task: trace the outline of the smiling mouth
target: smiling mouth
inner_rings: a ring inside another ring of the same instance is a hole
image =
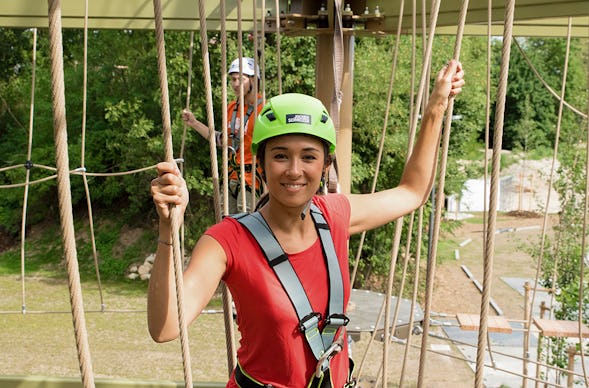
[[[304,184],[284,184],[282,185],[288,189],[297,189],[301,188],[305,186]]]

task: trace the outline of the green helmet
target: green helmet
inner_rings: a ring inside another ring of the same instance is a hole
[[[287,93],[271,98],[263,108],[256,120],[252,137],[252,152],[255,154],[260,143],[270,138],[287,134],[306,134],[318,137],[329,143],[330,147],[330,153],[335,152],[336,140],[336,132],[332,121],[326,109],[320,100],[307,95],[294,93]]]

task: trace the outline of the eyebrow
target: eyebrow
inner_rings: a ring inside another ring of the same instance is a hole
[[[285,146],[275,146],[271,148],[270,151],[277,151],[288,150],[289,148]],[[320,151],[320,149],[316,147],[312,146],[310,146],[302,149],[302,151],[306,152],[315,151]]]

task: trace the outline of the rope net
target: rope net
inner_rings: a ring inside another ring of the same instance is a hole
[[[72,171],[68,168],[63,77],[59,0],[50,0],[49,30],[51,35],[54,117],[57,167],[33,165],[57,173],[31,182],[28,168],[24,184],[0,185],[0,189],[25,187],[22,232],[22,313],[26,312],[24,253],[26,206],[29,186],[52,179],[58,179],[63,238],[67,261],[75,336],[83,382],[85,386],[93,386],[93,375],[85,329],[84,314],[73,233],[71,206],[69,176],[75,174],[82,176],[86,193],[91,226],[92,216],[88,176],[112,176],[133,174],[155,168],[151,166],[126,172],[112,173],[87,172],[84,163],[84,149],[82,146],[80,167]],[[485,222],[484,269],[476,363],[475,386],[483,387],[485,369],[490,367],[500,370],[493,360],[490,365],[485,362],[485,352],[491,355],[505,355],[491,348],[488,323],[495,238],[498,188],[504,107],[511,45],[512,40],[525,57],[525,53],[512,36],[514,2],[510,0],[506,9],[501,69],[497,99],[494,133],[490,203]],[[432,353],[451,356],[428,348],[428,338],[435,336],[430,331],[430,326],[434,326],[431,307],[433,297],[436,255],[444,200],[444,183],[454,100],[451,98],[444,127],[435,200],[434,231],[427,271],[425,307],[418,373],[418,386],[424,386],[427,355]],[[207,117],[211,135],[210,144],[216,219],[220,220],[227,212],[227,165],[228,139],[224,130],[222,147],[224,192],[221,193],[214,132],[215,128],[210,74],[207,29],[204,5],[199,1],[200,35],[207,102]],[[401,303],[396,304],[392,315],[391,299],[405,218],[401,218],[395,222],[386,297],[375,323],[376,328],[384,318],[384,339],[378,382],[388,386],[390,345],[398,340],[394,336]],[[160,83],[164,145],[167,161],[183,162],[186,129],[185,125],[179,159],[175,159],[172,146],[171,123],[167,79],[165,45],[160,0],[154,0],[154,10]],[[430,13],[430,22],[424,47],[421,77],[415,99],[412,103],[407,157],[410,156],[419,119],[420,108],[426,99],[437,17],[440,1],[433,1]],[[182,269],[181,221],[173,216],[173,230],[174,260],[185,384],[192,387],[192,370],[186,323],[183,318]],[[412,312],[417,303],[423,220],[423,208],[408,217],[409,233],[405,242],[398,299],[402,299],[409,264],[412,230],[417,232],[415,267],[411,304]],[[334,74],[335,84],[331,112],[335,124],[339,122],[343,58],[341,1],[335,1],[336,18],[334,34]],[[371,192],[375,191],[383,152],[397,67],[403,18],[399,18],[397,34],[393,53],[384,120]],[[227,289],[223,286],[223,305],[229,374],[234,369],[236,362],[231,297]],[[520,358],[524,366],[522,374],[507,370],[502,371],[521,376],[524,382],[528,380],[554,385],[539,376],[540,367],[567,373],[572,372],[542,362],[529,360],[525,355]],[[223,128],[227,127],[226,104],[226,49],[225,2],[221,0],[222,28],[222,51],[221,72],[223,76]],[[542,82],[560,102],[559,121],[565,106],[583,118],[588,117],[565,101],[565,92],[567,68],[565,64],[561,94],[557,95],[546,83]],[[463,0],[459,18],[454,58],[459,60],[468,2]],[[410,330],[404,345],[403,365],[399,385],[404,385],[409,349],[417,347],[410,342],[414,333]],[[35,78],[33,72],[30,114],[28,160],[31,160]],[[85,118],[87,64],[86,60],[87,28],[85,28],[84,73],[84,104],[82,124],[83,138],[85,133]],[[360,379],[370,349],[377,335],[377,331],[373,331],[367,348],[355,376]],[[190,62],[186,107],[190,106],[193,38],[193,32],[190,39]],[[351,280],[354,284],[365,236],[363,232],[355,259]],[[241,121],[240,138],[243,143],[244,93],[242,89],[239,96]],[[92,243],[97,279],[101,290],[94,233],[92,230]],[[276,13],[278,63],[280,64],[280,14]],[[489,134],[490,87],[487,87],[486,142]],[[535,328],[530,310],[524,328],[527,337]],[[241,23],[238,23],[238,40],[239,57],[243,56]],[[582,377],[587,385],[583,350],[580,351],[584,373],[571,373],[578,377]],[[537,287],[541,262],[540,258],[531,302],[533,306]],[[536,376],[532,378],[527,369],[528,362],[536,364]],[[245,190],[242,142],[241,153],[242,163],[241,186]],[[544,238],[547,228],[547,214],[546,210],[542,232]],[[582,341],[582,320],[579,316],[579,341]],[[101,312],[107,311],[100,291]],[[404,1],[400,1],[399,15],[403,15]],[[265,16],[262,12],[262,38],[264,34]],[[555,145],[553,161],[557,158],[558,140]],[[581,307],[583,297],[582,285],[578,300]],[[541,78],[527,57],[526,60],[537,76]],[[414,326],[414,316],[410,315],[409,328]],[[552,182],[555,167],[553,162],[550,181]],[[0,169],[4,171],[22,166],[12,166]],[[282,90],[282,79],[278,79],[279,90]],[[226,208],[221,209],[221,194]],[[264,63],[262,53],[261,67],[263,75]],[[559,138],[560,120],[556,132]],[[584,260],[580,260],[582,274]],[[416,6],[413,0],[414,20]],[[456,344],[460,342],[443,337]],[[241,4],[237,10],[241,16]]]

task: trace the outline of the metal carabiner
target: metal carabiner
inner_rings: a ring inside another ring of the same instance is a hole
[[[320,378],[323,373],[327,368],[323,368],[323,366],[326,362],[328,364],[331,359],[332,358],[343,349],[341,342],[339,340],[334,342],[330,346],[322,355],[318,360],[315,373],[315,377]]]

